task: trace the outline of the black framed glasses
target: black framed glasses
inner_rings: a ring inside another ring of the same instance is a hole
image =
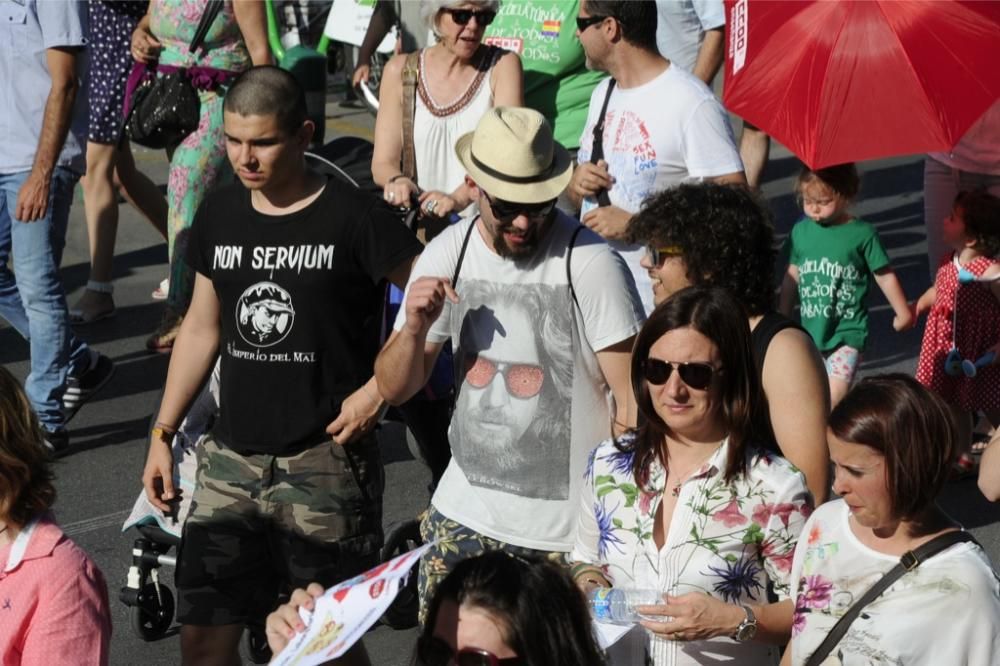
[[[478,25],[484,27],[490,25],[496,17],[497,13],[491,10],[478,10],[447,8],[441,9],[450,15],[455,23],[463,26],[467,25],[472,18],[475,17]]]
[[[458,666],[514,666],[520,663],[519,657],[499,658],[486,650],[469,647],[454,651],[447,642],[435,636],[428,637],[420,636],[417,643],[417,654],[420,666],[450,666],[454,664]]]
[[[503,224],[510,224],[514,219],[523,214],[530,219],[538,220],[548,217],[556,207],[557,199],[532,204],[506,201],[501,199],[494,199],[484,191],[483,193],[489,204],[495,218]]]
[[[709,388],[716,374],[722,373],[722,369],[717,369],[708,363],[698,362],[670,362],[652,358],[647,358],[643,365],[643,375],[647,382],[653,385],[663,385],[668,381],[671,374],[676,369],[683,383],[692,389],[705,390]]]
[[[652,266],[659,266],[667,257],[682,256],[683,253],[680,247],[675,245],[665,246],[646,245],[645,250],[647,258]]]
[[[596,16],[583,17],[577,16],[575,20],[578,32],[583,32],[591,26],[600,23],[610,16]]]

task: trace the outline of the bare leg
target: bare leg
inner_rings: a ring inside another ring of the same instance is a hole
[[[770,139],[768,135],[745,120],[739,143],[739,150],[749,187],[754,190],[759,190],[761,177],[769,157]]]
[[[850,389],[850,383],[847,382],[840,378],[830,376],[829,378],[831,405],[831,410],[841,401]]]
[[[114,145],[87,142],[87,177],[81,181],[89,240],[91,265],[90,282],[107,286],[108,292],[87,289],[71,310],[85,321],[114,310],[114,304],[110,290],[114,249],[118,223],[118,206],[113,182],[116,154]]]
[[[142,172],[137,169],[129,146],[126,142],[118,153],[115,173],[116,183],[124,197],[138,210],[146,217],[163,238],[167,238],[166,222],[168,209],[166,199],[154,183]]]
[[[183,666],[241,666],[238,647],[244,627],[241,623],[220,626],[207,626],[183,625],[181,629],[181,649]]]

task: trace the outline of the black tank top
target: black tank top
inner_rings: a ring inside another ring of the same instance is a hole
[[[759,378],[763,382],[763,371],[765,358],[770,344],[775,335],[786,329],[792,328],[803,330],[799,325],[781,314],[776,312],[767,312],[751,332],[751,343],[754,360]],[[781,453],[776,441],[771,422],[765,394],[765,408],[761,416],[761,428],[755,440],[765,448],[780,455]]]

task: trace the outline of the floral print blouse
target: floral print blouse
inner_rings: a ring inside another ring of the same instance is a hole
[[[902,577],[863,610],[824,661],[824,665],[866,666],[873,665],[938,666],[942,665],[989,666],[1000,663],[1000,583],[980,545],[966,542],[945,549]],[[793,666],[804,664],[836,624],[863,594],[900,560],[865,546],[852,532],[849,508],[841,499],[820,506],[807,523],[793,559],[793,597],[795,604],[790,651]]]
[[[812,509],[812,499],[801,473],[783,458],[748,446],[748,472],[726,484],[724,471],[729,449],[728,440],[682,485],[663,548],[657,549],[653,536],[656,514],[665,490],[667,471],[659,461],[653,464],[646,487],[636,487],[633,473],[632,435],[619,438],[626,451],[620,451],[610,439],[593,450],[585,474],[576,544],[570,559],[599,565],[614,586],[653,589],[676,595],[699,591],[733,604],[767,604],[767,585],[771,582],[779,599],[789,598],[792,559],[797,539]],[[777,664],[778,648],[755,642],[739,644],[727,636],[687,643],[670,641],[651,634],[647,650],[655,666],[710,663],[732,659],[741,664]]]

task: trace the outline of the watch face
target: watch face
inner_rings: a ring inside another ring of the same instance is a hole
[[[757,627],[756,623],[742,624],[736,634],[736,640],[742,642],[752,640],[755,636],[757,631]]]

